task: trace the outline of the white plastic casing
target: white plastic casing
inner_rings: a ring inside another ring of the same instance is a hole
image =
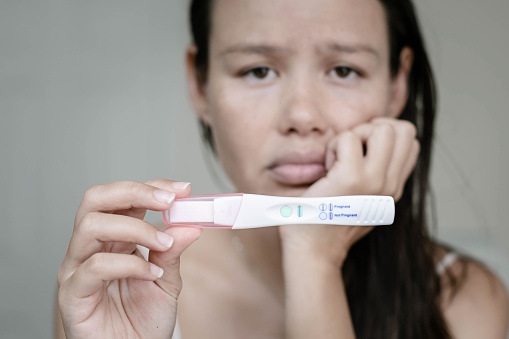
[[[387,196],[347,196],[312,198],[304,197],[284,197],[247,194],[239,194],[235,195],[225,195],[190,197],[176,200],[170,210],[163,212],[163,219],[167,225],[182,225],[200,227],[208,227],[242,229],[293,224],[319,224],[361,226],[389,225],[394,222],[395,208],[393,197]]]

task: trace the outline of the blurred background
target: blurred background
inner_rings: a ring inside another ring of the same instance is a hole
[[[71,234],[74,216],[84,191],[93,184],[122,180],[142,181],[161,177],[193,182],[193,193],[219,192],[222,188],[209,170],[211,161],[201,145],[196,120],[188,101],[184,72],[184,50],[189,41],[187,29],[187,0],[140,0],[0,0],[0,334],[0,338],[50,338],[57,272]],[[506,218],[509,189],[509,134],[505,130],[509,124],[509,68],[508,23],[509,2],[504,0],[469,1],[461,0],[415,0],[439,84],[440,100],[432,178],[436,223],[432,228],[436,237],[484,261],[509,284],[509,229]],[[154,213],[147,216],[151,222],[160,222],[160,215]]]

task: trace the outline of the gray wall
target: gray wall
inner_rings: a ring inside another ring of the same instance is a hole
[[[215,192],[220,189],[207,172],[193,113],[188,103],[183,68],[183,52],[188,41],[186,1],[89,0],[85,1],[51,0],[0,0],[0,268],[0,338],[50,338],[56,274],[71,234],[74,215],[84,191],[92,184],[121,180],[146,180],[158,177],[193,181],[195,193]],[[509,124],[508,106],[509,70],[506,65],[509,55],[507,43],[509,3],[505,0],[470,1],[460,0],[420,0],[418,5],[440,86],[441,99],[433,177],[438,215],[437,236],[484,259],[509,283],[508,253],[509,229],[506,225],[509,163],[508,151],[509,135],[504,130]],[[149,214],[149,220],[159,222],[159,214]]]

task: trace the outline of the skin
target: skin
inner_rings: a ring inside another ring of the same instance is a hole
[[[65,257],[58,274],[58,300],[63,328],[67,337],[72,338],[147,336],[155,338],[168,336],[173,330],[176,314],[177,299],[181,288],[181,280],[179,270],[179,258],[184,249],[200,236],[200,230],[176,228],[168,229],[162,232],[142,220],[147,210],[162,211],[168,208],[175,197],[188,195],[191,187],[166,180],[159,180],[146,183],[123,182],[91,187],[86,193],[76,215],[74,231]],[[152,250],[148,263],[143,259],[135,244],[141,244]],[[62,329],[57,322],[57,336],[63,337]]]
[[[392,195],[397,201],[420,153],[413,125],[397,119],[407,100],[407,80],[414,56],[407,47],[400,54],[400,70],[392,77],[389,71],[388,33],[382,4],[374,0],[295,0],[247,1],[217,0],[213,14],[208,80],[205,84],[198,83],[194,66],[195,49],[192,45],[187,52],[188,81],[192,102],[199,117],[212,128],[219,159],[238,191],[285,196],[321,196],[359,194]],[[141,220],[147,208],[160,211],[170,207],[172,199],[157,202],[154,191],[162,190],[186,197],[191,189],[165,179],[148,183],[118,183],[94,187],[86,193],[76,217],[75,230],[59,274],[59,301],[64,327],[69,337],[89,337],[99,333],[114,336],[166,337],[173,331],[178,300],[178,314],[184,338],[282,338],[354,338],[342,277],[338,273],[351,245],[367,234],[372,228],[305,225],[242,231],[214,230],[205,232],[201,240],[186,250],[200,235],[200,230],[175,228],[165,230],[173,239],[169,249],[158,240],[157,229]],[[508,306],[506,290],[492,274],[473,263],[468,263],[468,276],[463,288],[453,297],[448,291],[448,282],[444,281],[444,313],[453,333],[459,338],[504,338],[507,331]],[[140,259],[132,243],[139,243],[152,249],[149,261],[164,269],[164,275],[159,279],[152,273],[150,264]],[[245,250],[238,252],[232,244],[234,234],[241,239]],[[437,247],[437,260],[444,251]],[[487,322],[473,321],[483,316]],[[179,266],[180,256],[187,265]],[[182,291],[181,274],[186,284]]]

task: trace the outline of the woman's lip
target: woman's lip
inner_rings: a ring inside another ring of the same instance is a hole
[[[278,182],[285,185],[294,186],[299,186],[313,183],[327,174],[323,163],[284,163],[271,166],[269,169],[272,177]]]

